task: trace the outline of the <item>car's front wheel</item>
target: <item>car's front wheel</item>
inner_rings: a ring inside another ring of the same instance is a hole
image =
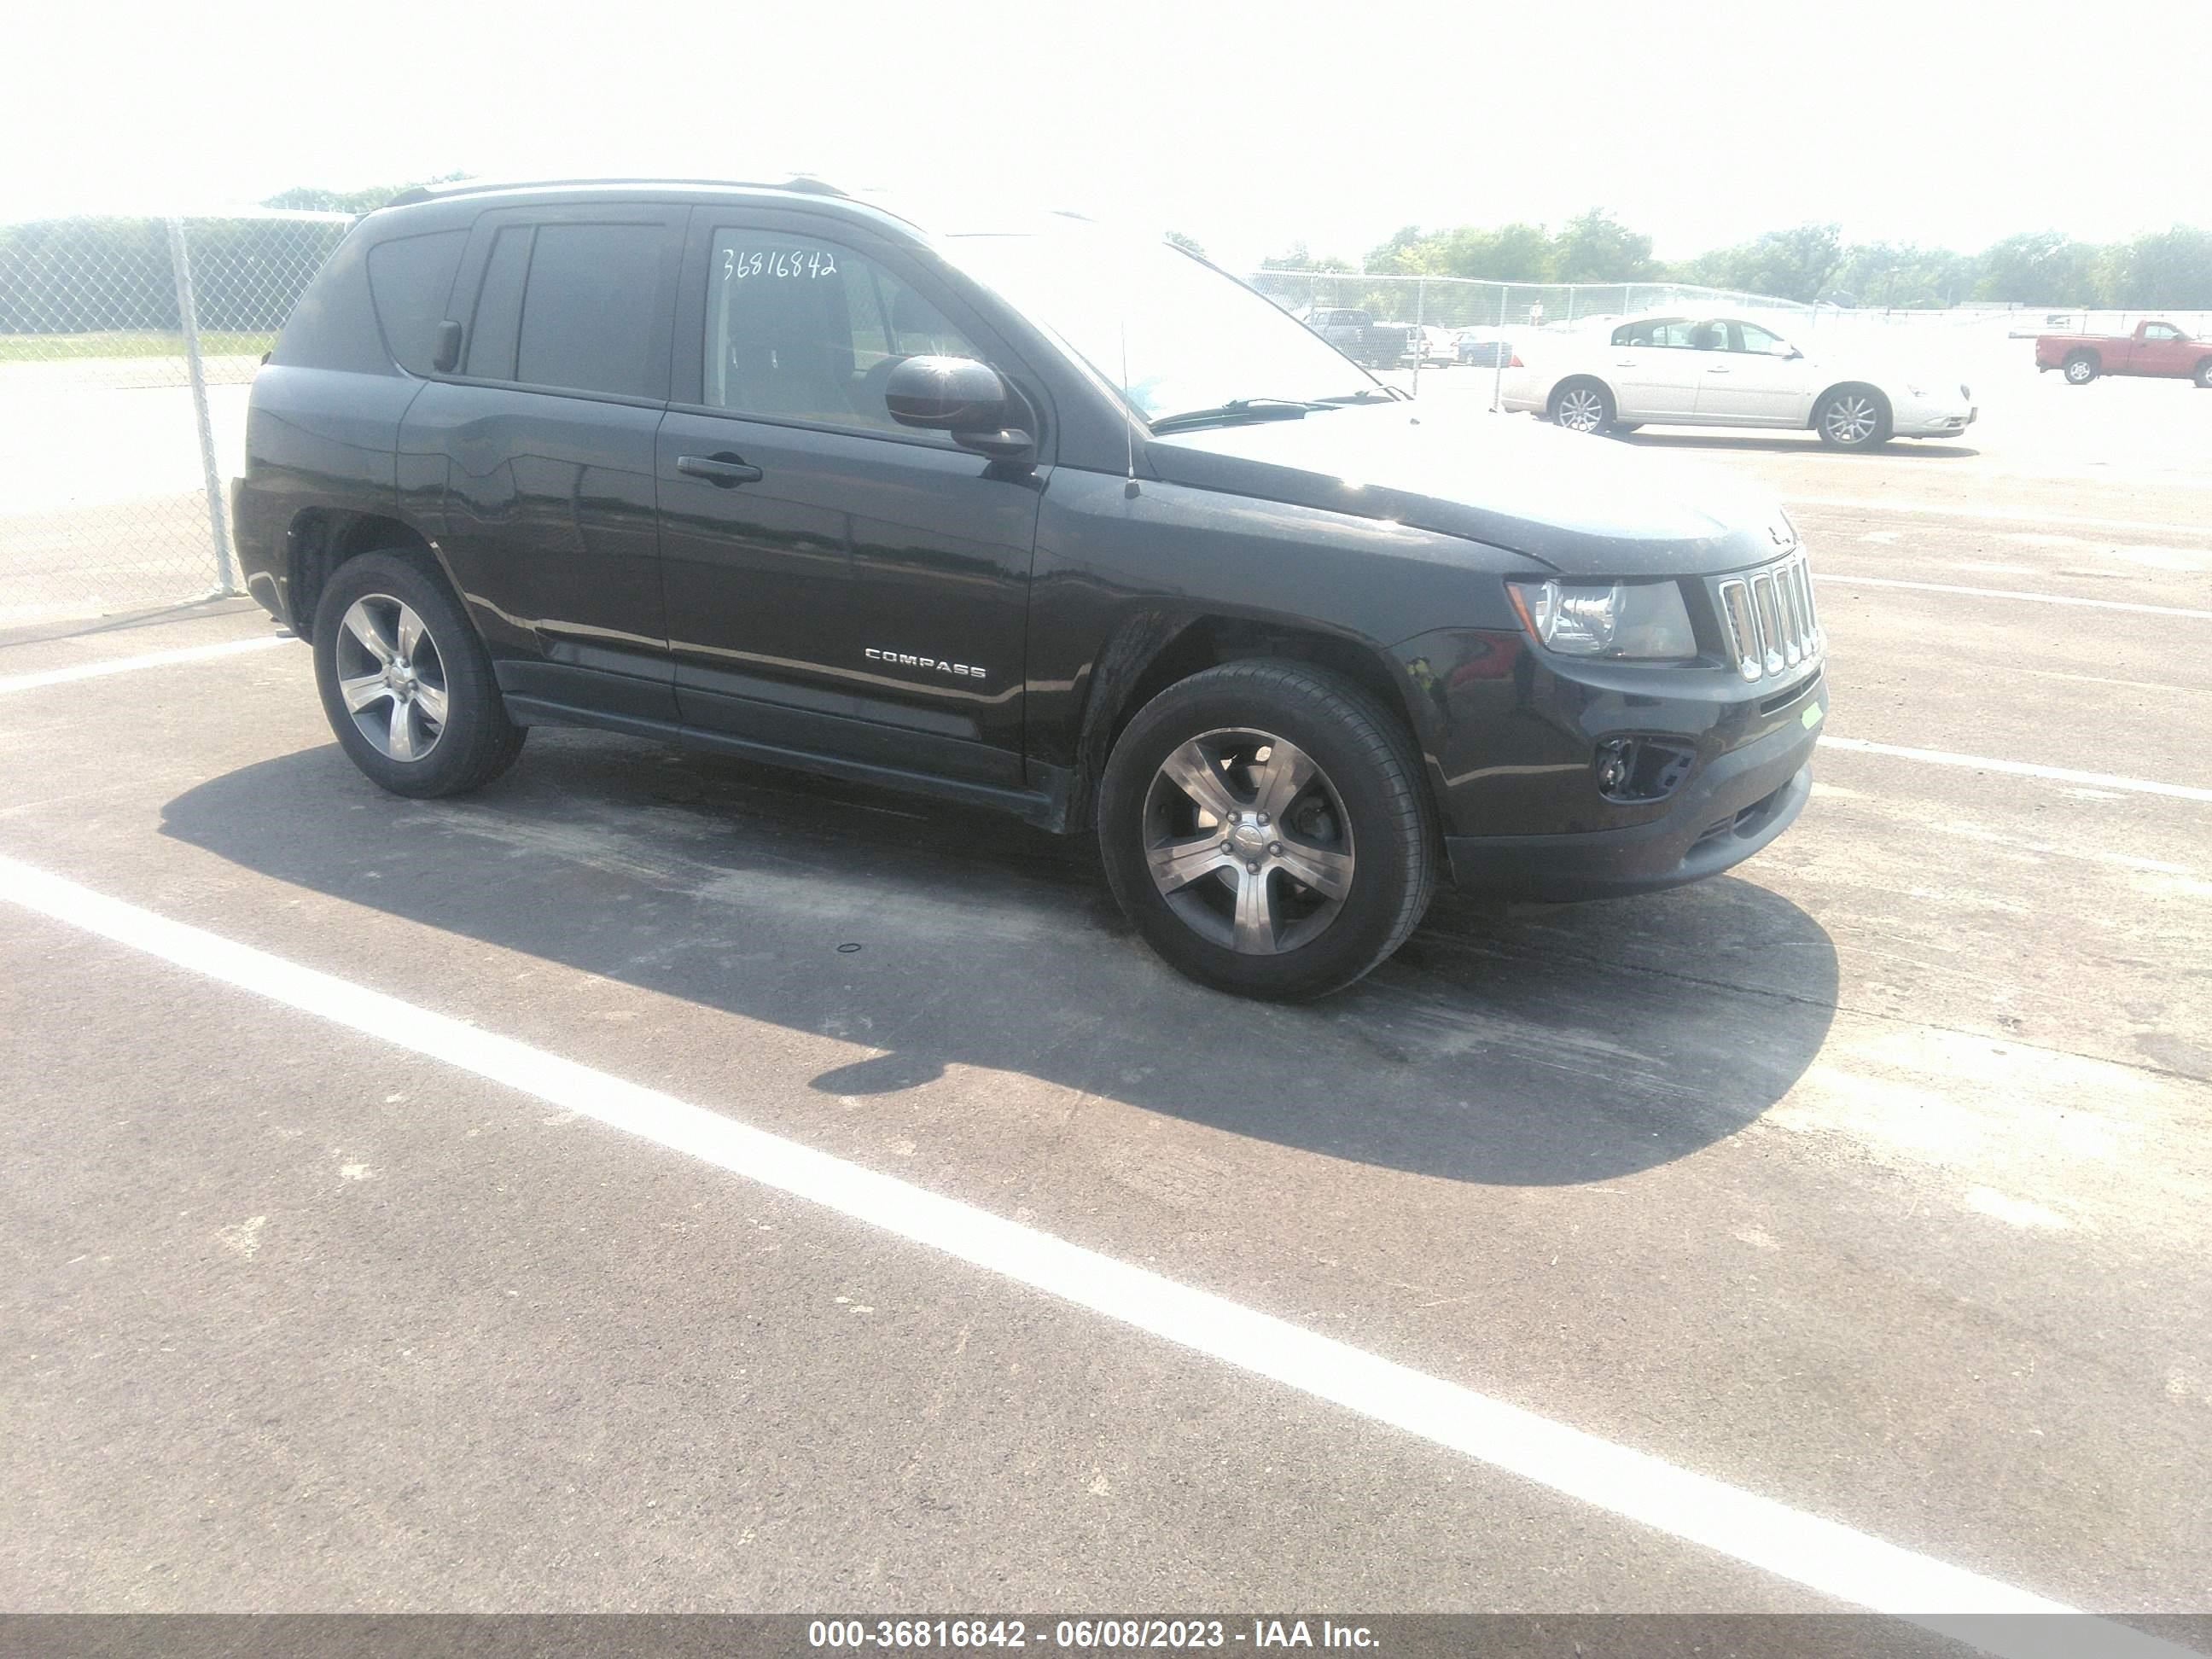
[[[2198,364],[2193,377],[2197,386],[2203,389],[2212,390],[2212,357],[2208,357]]]
[[[1814,425],[1823,444],[1842,449],[1869,449],[1885,444],[1891,435],[1889,413],[1878,396],[1868,387],[1847,386],[1829,393],[1815,413]]]
[[[339,566],[326,583],[317,605],[312,638],[319,687],[331,727],[351,760],[374,783],[394,793],[417,798],[453,795],[482,787],[512,764],[527,732],[508,719],[484,648],[441,579],[405,550],[364,554]]]
[[[1592,433],[1607,430],[1614,422],[1615,409],[1610,394],[1603,386],[1593,380],[1579,380],[1565,382],[1554,392],[1550,404],[1550,417],[1556,425],[1579,432]]]
[[[1109,884],[1130,921],[1160,955],[1188,977],[1231,994],[1279,1000],[1316,996],[1354,982],[1397,949],[1419,921],[1434,890],[1437,838],[1418,760],[1403,726],[1369,694],[1336,674],[1297,661],[1259,659],[1225,664],[1175,684],[1139,710],[1117,740],[1103,776],[1097,817]]]

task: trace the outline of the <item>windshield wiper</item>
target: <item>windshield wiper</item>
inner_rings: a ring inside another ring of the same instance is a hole
[[[1156,419],[1148,423],[1154,434],[1240,421],[1302,420],[1310,412],[1338,407],[1336,401],[1298,400],[1267,397],[1236,398],[1213,407],[1178,412]]]
[[[1348,394],[1342,394],[1321,400],[1330,406],[1382,401],[1407,400],[1405,394],[1395,388],[1379,387],[1362,390]]]

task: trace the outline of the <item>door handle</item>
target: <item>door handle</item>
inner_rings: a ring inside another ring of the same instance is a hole
[[[1714,366],[1709,368],[1706,372],[1712,374],[1724,374],[1731,372],[1729,368],[1723,366]]]
[[[1628,359],[1616,360],[1615,367],[1632,367],[1637,366],[1637,359]]]
[[[738,455],[724,453],[710,457],[680,455],[676,463],[678,472],[705,480],[719,488],[731,488],[739,484],[759,481],[763,475],[760,468],[746,464]]]

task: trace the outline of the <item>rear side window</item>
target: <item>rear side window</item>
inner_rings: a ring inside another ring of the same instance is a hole
[[[455,230],[387,240],[372,246],[366,260],[373,303],[387,350],[400,367],[419,376],[431,372],[438,324],[447,315],[446,308],[469,233]]]
[[[637,397],[665,395],[665,367],[650,361],[662,294],[661,271],[667,233],[653,224],[554,224],[538,226],[528,260],[514,378],[526,384]]]

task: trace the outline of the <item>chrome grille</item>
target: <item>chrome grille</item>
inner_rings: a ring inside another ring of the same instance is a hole
[[[1802,550],[1747,574],[1721,579],[1715,586],[1717,608],[1739,672],[1747,682],[1780,675],[1820,656],[1823,643],[1813,598],[1812,580]]]

